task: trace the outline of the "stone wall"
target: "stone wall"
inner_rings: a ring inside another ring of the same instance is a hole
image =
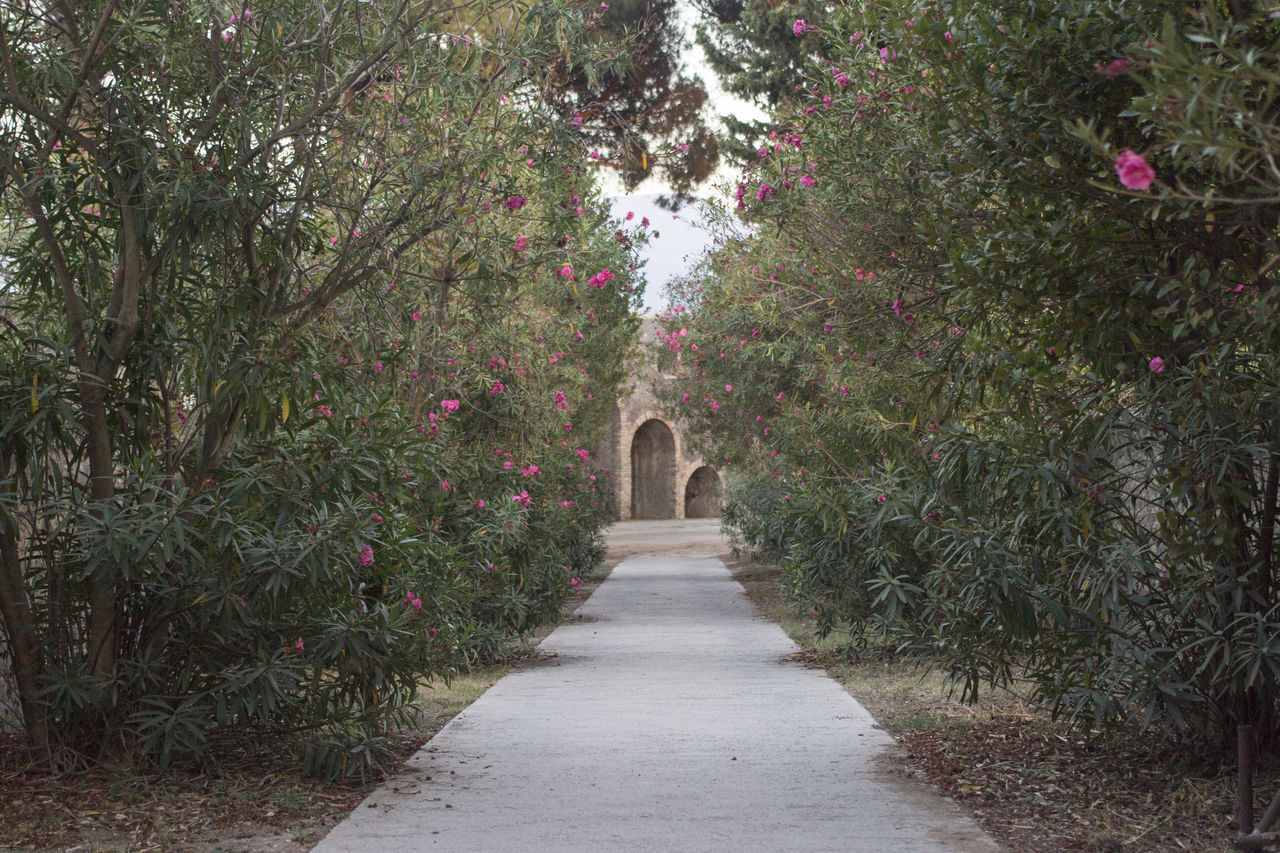
[[[654,384],[662,379],[651,356],[658,327],[655,320],[645,319],[640,330],[642,359],[633,368],[633,386],[630,396],[618,402],[615,422],[611,431],[612,446],[600,450],[599,459],[612,464],[615,506],[621,519],[664,517],[682,519],[686,517],[686,495],[695,472],[699,472],[689,496],[692,516],[705,517],[718,513],[718,475],[701,457],[689,449],[684,424],[662,409],[654,392]],[[670,434],[670,460],[666,458],[667,430]],[[656,420],[660,426],[648,423]]]

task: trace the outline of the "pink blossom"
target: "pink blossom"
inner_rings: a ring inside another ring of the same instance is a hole
[[[304,642],[302,638],[298,637],[295,643],[295,647],[299,652],[303,652],[305,649]]]
[[[483,509],[486,505],[484,499],[479,499],[481,500],[477,500],[475,505],[477,509]]]
[[[361,567],[369,567],[374,561],[374,555],[370,544],[366,543],[362,545],[358,557],[358,562]]]
[[[1127,59],[1122,57],[1104,65],[1101,61],[1097,62],[1094,67],[1097,72],[1103,74],[1110,79],[1115,79],[1126,73],[1129,63]]]
[[[499,381],[494,381],[491,387],[490,392],[491,395],[496,395],[502,393],[506,387]]]
[[[384,364],[379,360],[375,362],[374,371],[377,375],[384,371]]]
[[[447,480],[442,480],[441,485],[442,491],[448,492],[452,490],[451,486]]]
[[[1144,191],[1150,187],[1155,178],[1155,172],[1142,156],[1127,148],[1117,157],[1115,168],[1121,182],[1128,189]]]
[[[443,410],[450,413],[457,411],[460,405],[460,401],[456,400],[443,400],[440,405]]]
[[[804,19],[796,19],[793,25],[793,34],[797,37],[801,37],[806,33],[816,28],[806,23]]]
[[[1158,355],[1150,360],[1148,366],[1151,372],[1159,374],[1164,371],[1166,366],[1165,360]]]
[[[412,315],[413,322],[417,322],[421,320],[422,314],[420,311],[414,311]]]
[[[514,211],[520,209],[527,203],[527,199],[525,197],[518,195],[512,195],[506,200],[505,204],[508,209]]]

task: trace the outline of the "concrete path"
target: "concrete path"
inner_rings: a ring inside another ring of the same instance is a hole
[[[951,802],[885,769],[892,760],[892,740],[876,727],[866,711],[829,678],[790,659],[797,648],[778,627],[760,617],[716,554],[724,551],[713,522],[625,522],[610,531],[611,552],[630,553],[568,623],[541,643],[549,659],[503,678],[413,757],[401,774],[375,793],[314,849],[320,853],[387,851],[840,851],[844,853],[993,853],[999,849]]]

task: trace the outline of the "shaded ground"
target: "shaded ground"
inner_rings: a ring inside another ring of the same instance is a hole
[[[1006,849],[1020,853],[1075,851],[1152,853],[1179,850],[1212,852],[1228,850],[1235,831],[1232,767],[1186,766],[1174,743],[1157,740],[1128,747],[1086,740],[1057,726],[1012,696],[988,697],[976,706],[965,706],[944,696],[941,676],[889,658],[846,664],[832,641],[818,642],[805,618],[786,606],[777,587],[777,568],[739,564],[731,566],[758,606],[806,648],[805,661],[826,667],[904,746],[906,760],[900,771],[926,779],[958,800]],[[298,853],[306,851],[365,796],[369,788],[326,785],[297,774],[295,764],[278,755],[226,753],[215,774],[86,773],[54,778],[33,775],[23,764],[13,735],[0,736],[0,850],[232,851]],[[611,530],[609,565],[636,553],[727,553],[714,520],[685,522],[626,522]],[[409,755],[505,670],[497,667],[454,682],[454,688],[430,691],[423,726],[405,738],[400,754]],[[1258,778],[1260,797],[1280,789],[1280,773],[1269,767]],[[517,654],[531,660],[537,653],[527,648]]]
[[[305,853],[359,804],[381,779],[371,779],[367,785],[324,783],[299,773],[297,760],[288,754],[270,750],[247,751],[230,746],[218,751],[216,764],[204,771],[175,769],[161,775],[140,770],[89,771],[52,777],[36,773],[24,760],[19,737],[0,732],[0,851],[131,851],[190,851],[194,853]],[[397,764],[412,755],[441,728],[511,668],[538,662],[536,642],[550,630],[550,626],[524,643],[515,645],[500,665],[478,669],[451,682],[426,684],[421,690],[423,712],[417,728],[401,733],[396,749]],[[580,597],[569,602],[572,610],[586,600],[607,574],[607,569],[584,581]]]
[[[838,679],[904,747],[905,759],[900,772],[926,780],[958,801],[1005,849],[1019,853],[1086,851],[1095,853],[1164,853],[1181,850],[1211,853],[1233,849],[1235,793],[1234,767],[1230,764],[1191,763],[1174,739],[1153,735],[1137,742],[1088,738],[1050,720],[1047,715],[1007,693],[987,696],[972,706],[947,698],[942,674],[889,656],[849,663],[839,649],[842,638],[817,639],[811,621],[788,606],[779,589],[780,572],[776,567],[736,562],[730,566],[759,608],[778,622],[805,648],[804,659]],[[1272,767],[1259,773],[1256,790],[1269,799],[1280,786],[1280,774]]]

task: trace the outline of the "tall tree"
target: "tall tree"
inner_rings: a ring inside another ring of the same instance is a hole
[[[558,59],[549,98],[571,115],[601,164],[618,170],[628,191],[655,171],[664,175],[667,184],[681,197],[710,176],[718,160],[718,140],[704,118],[707,94],[701,81],[687,73],[682,57],[685,42],[675,0],[622,0],[599,4],[597,40],[614,46],[607,61],[593,63],[566,53]]]

